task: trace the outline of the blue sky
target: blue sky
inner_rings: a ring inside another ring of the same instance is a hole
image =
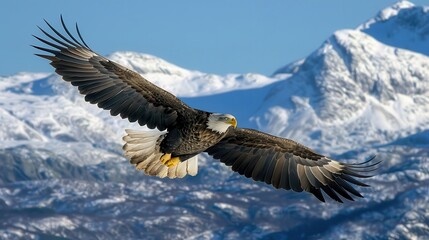
[[[41,35],[35,25],[45,26],[43,17],[55,26],[59,26],[59,15],[62,14],[71,27],[78,21],[82,33],[88,44],[100,54],[106,55],[115,51],[126,50],[152,54],[182,67],[217,74],[254,72],[269,75],[282,66],[306,56],[314,50],[337,29],[354,28],[375,15],[379,10],[396,2],[387,0],[327,0],[323,1],[313,0],[292,1],[280,0],[263,1],[237,0],[233,1],[227,0],[205,1],[197,0],[175,1],[171,0],[145,1],[131,0],[127,1],[109,0],[101,1],[25,0],[7,0],[2,2],[0,13],[1,45],[0,76],[11,75],[21,71],[32,72],[47,72],[52,70],[45,60],[39,59],[32,54],[37,52],[28,45],[38,43],[30,34]],[[412,1],[417,5],[429,5],[429,0]]]

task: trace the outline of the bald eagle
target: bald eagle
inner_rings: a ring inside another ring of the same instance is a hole
[[[337,202],[343,202],[341,197],[354,201],[351,195],[363,197],[352,185],[369,186],[355,179],[370,177],[368,172],[373,171],[380,162],[373,162],[374,156],[365,162],[353,164],[342,163],[322,155],[294,141],[274,136],[252,129],[237,128],[237,119],[229,114],[212,113],[190,107],[170,93],[156,86],[137,73],[96,53],[84,41],[76,24],[76,30],[79,40],[71,34],[61,16],[61,23],[65,33],[61,33],[45,20],[46,24],[53,31],[50,33],[38,27],[47,38],[34,37],[50,47],[32,46],[49,54],[35,54],[49,60],[57,73],[66,81],[77,87],[80,93],[84,95],[86,101],[110,112],[114,116],[119,115],[123,118],[158,131],[146,131],[126,130],[123,149],[131,164],[148,175],[160,177],[181,178],[187,175],[196,175],[198,170],[197,155],[204,151],[245,177],[270,184],[275,187],[298,192],[306,191],[311,193],[321,201],[325,201],[322,191]]]

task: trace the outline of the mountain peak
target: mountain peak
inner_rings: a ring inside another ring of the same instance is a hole
[[[415,52],[429,56],[429,33],[428,29],[429,23],[429,7],[421,6],[417,6],[408,1],[400,1],[380,11],[375,17],[370,19],[355,29],[356,33],[358,31],[365,33],[359,35],[365,38],[370,37],[386,45],[396,48],[400,48]],[[292,74],[298,71],[305,59],[301,59],[301,60],[291,63],[275,71],[273,75],[288,74]],[[338,39],[348,31],[352,30],[340,30],[333,34],[328,41]],[[318,51],[323,50],[321,47]]]
[[[398,15],[399,12],[403,9],[407,9],[411,8],[415,6],[414,4],[408,1],[399,1],[394,4],[384,9],[379,12],[375,19],[379,20],[380,21],[384,21],[394,16]]]
[[[180,77],[185,77],[191,74],[191,71],[185,69],[177,66],[166,61],[160,58],[147,54],[128,51],[120,51],[112,53],[108,57],[108,58],[141,74],[153,74],[174,75]]]
[[[429,55],[429,32],[427,26],[429,26],[429,7],[417,6],[407,1],[401,1],[379,12],[377,16],[360,25],[357,29],[370,35],[374,38],[383,43],[394,47],[401,48],[427,55]]]

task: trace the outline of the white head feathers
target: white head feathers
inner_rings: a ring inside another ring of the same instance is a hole
[[[207,123],[208,128],[219,133],[225,133],[230,126],[236,127],[237,123],[235,117],[229,114],[225,114],[213,113],[209,115]]]

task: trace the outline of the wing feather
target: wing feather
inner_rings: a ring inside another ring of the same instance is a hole
[[[335,181],[343,188],[354,195],[358,197],[363,197],[362,195],[349,184],[347,182],[340,178],[336,178]]]
[[[61,24],[65,34],[61,33],[45,20],[48,27],[53,33],[49,33],[43,29],[39,27],[41,31],[46,37],[46,39],[37,36],[33,36],[42,43],[49,47],[32,46],[42,51],[52,54],[52,55],[35,54],[51,61],[51,65],[55,68],[57,73],[66,81],[78,87],[80,93],[85,95],[85,100],[93,104],[97,104],[101,108],[109,110],[112,115],[119,115],[123,118],[127,118],[132,122],[137,121],[141,125],[146,125],[150,128],[156,128],[163,130],[174,127],[178,119],[186,119],[187,116],[198,113],[196,109],[191,108],[168,92],[156,86],[137,73],[126,68],[98,54],[90,49],[83,39],[78,27],[76,26],[78,37],[74,37],[67,27],[61,16]]]
[[[310,166],[303,166],[305,174],[305,178],[307,178],[311,185],[316,188],[320,188],[321,185],[323,185],[313,174],[311,171]]]
[[[299,176],[297,171],[298,165],[294,156],[289,156],[292,154],[286,154],[288,155],[287,157],[289,160],[289,167],[288,171],[289,181],[290,186],[293,191],[300,192],[304,189],[301,188],[301,182],[300,184],[301,178],[304,178],[304,176]]]
[[[254,154],[258,159],[252,172],[252,178],[257,181],[261,180],[260,179],[260,172],[261,174],[263,173],[263,169],[267,163],[262,155],[260,156]]]
[[[333,191],[331,187],[327,186],[322,186],[321,188],[327,195],[333,199],[338,202],[343,203],[343,202],[339,196],[338,198],[338,195]]]
[[[226,137],[206,151],[215,158],[229,166],[232,166],[232,170],[236,171],[249,178],[271,184],[276,188],[283,188],[287,190],[292,190],[297,192],[306,191],[311,193],[321,201],[325,201],[323,196],[322,191],[331,198],[339,202],[343,202],[342,198],[353,201],[352,195],[358,197],[363,197],[351,184],[359,186],[369,186],[353,178],[365,178],[370,177],[369,173],[375,170],[380,162],[373,162],[372,159],[363,163],[351,164],[341,163],[321,155],[306,147],[291,140],[286,139],[273,136],[254,130],[248,129],[230,129]]]
[[[338,193],[345,198],[350,200],[353,201],[355,200],[340,186],[339,187],[338,183],[335,181],[329,183],[329,186]]]
[[[260,156],[257,156],[253,155],[250,160],[249,164],[245,171],[245,174],[244,174],[247,178],[251,178],[253,174],[254,169],[257,163],[259,162]]]
[[[260,157],[261,156],[255,155],[253,157],[249,158],[245,158],[241,161],[241,165],[240,163],[237,167],[236,173],[237,172],[242,175],[245,175],[246,169],[251,168],[248,166],[253,164],[251,163],[257,162]],[[234,165],[232,165],[232,168],[234,168]]]
[[[273,173],[271,181],[272,185],[276,188],[278,188],[280,187],[280,183],[282,174],[283,166],[284,165],[286,161],[280,157],[276,159],[277,161],[275,166],[273,170]],[[268,182],[267,184],[269,184]]]
[[[311,188],[310,192],[317,198],[318,198],[320,201],[325,202],[325,200],[321,191],[321,189],[317,188],[313,188],[315,187]]]
[[[291,161],[290,160],[285,158],[284,154],[282,154],[281,158],[279,159],[284,161],[283,169],[281,170],[280,187],[285,189],[290,191],[291,187],[289,180],[289,165]]]
[[[301,187],[300,189],[311,192],[310,191],[311,189],[311,184],[309,180],[306,175],[305,171],[305,167],[302,165],[298,164],[297,167],[297,174]],[[292,188],[292,189],[296,191],[296,190]]]
[[[277,153],[271,153],[267,151],[268,152],[267,155],[266,161],[269,162],[265,177],[263,180],[265,183],[269,184],[271,183],[274,172],[275,166],[276,166],[278,161],[276,158]]]
[[[315,181],[318,182],[322,184],[323,185],[327,185],[327,180],[324,176],[319,170],[319,167],[309,167],[309,169],[314,177],[318,180]]]

